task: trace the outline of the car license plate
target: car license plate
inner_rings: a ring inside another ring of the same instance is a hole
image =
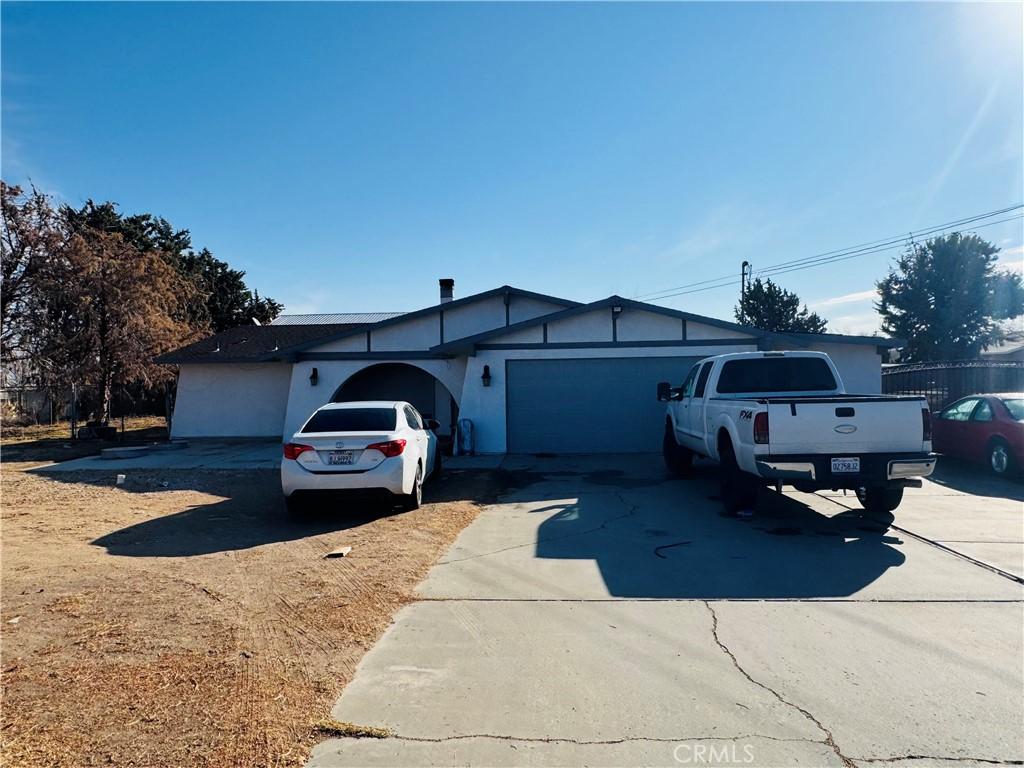
[[[860,461],[859,457],[851,457],[847,458],[831,458],[831,472],[834,474],[849,473],[860,473]]]
[[[346,450],[347,451],[331,451],[328,455],[328,465],[350,465],[354,463],[355,459],[355,452]]]

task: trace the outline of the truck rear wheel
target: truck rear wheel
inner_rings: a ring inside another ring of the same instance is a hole
[[[720,450],[720,497],[727,513],[734,514],[742,510],[753,510],[756,505],[757,497],[757,483],[754,477],[740,469],[736,461],[731,444],[727,442]]]
[[[856,489],[857,496],[863,508],[869,512],[882,513],[890,512],[896,509],[902,501],[904,488],[866,487]]]
[[[693,453],[684,447],[678,445],[673,434],[670,426],[666,425],[663,441],[663,456],[667,469],[676,476],[683,477],[689,475],[692,468],[693,458]]]

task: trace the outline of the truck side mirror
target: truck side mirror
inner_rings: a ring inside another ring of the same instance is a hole
[[[657,384],[657,400],[660,402],[669,402],[672,398],[671,386],[670,382],[663,381]]]

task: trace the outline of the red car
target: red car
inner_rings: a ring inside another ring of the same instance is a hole
[[[970,461],[987,463],[992,472],[1001,476],[1011,474],[1021,466],[1019,462],[1024,458],[1024,393],[975,394],[961,399],[944,408],[933,420],[933,449],[938,452]]]

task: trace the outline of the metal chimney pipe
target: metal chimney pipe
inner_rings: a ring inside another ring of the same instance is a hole
[[[439,278],[440,296],[440,303],[446,303],[453,300],[454,288],[455,279],[449,278]]]

